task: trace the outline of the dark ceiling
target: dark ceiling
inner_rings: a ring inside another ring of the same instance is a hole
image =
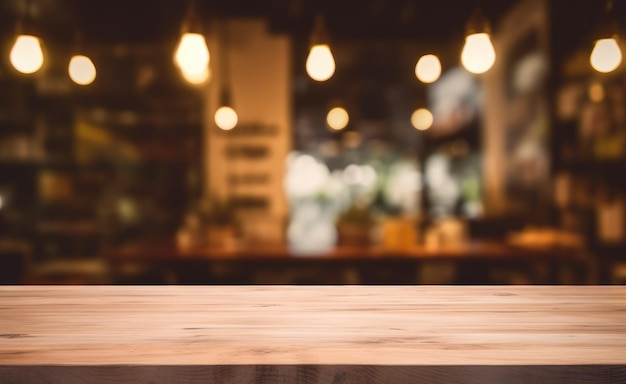
[[[453,42],[461,45],[467,20],[476,8],[480,7],[492,23],[495,33],[501,16],[515,4],[517,0],[195,0],[199,16],[210,26],[211,20],[228,17],[254,17],[266,19],[269,27],[273,32],[289,34],[300,41],[306,41],[312,29],[313,20],[316,14],[322,14],[326,20],[332,40],[404,40],[421,44],[427,48]],[[30,5],[31,13],[41,35],[48,43],[71,44],[75,31],[80,31],[86,42],[93,44],[173,44],[178,37],[182,20],[190,0],[1,0],[0,5],[0,35],[6,45],[12,39],[16,22]],[[557,53],[566,52],[572,47],[591,41],[590,31],[596,27],[603,13],[605,0],[547,0],[551,13],[551,27]],[[615,0],[614,14],[620,18],[622,27],[626,27],[626,0]]]
[[[295,36],[307,36],[310,32],[314,15],[321,13],[326,19],[332,37],[337,39],[364,38],[427,40],[435,43],[452,39],[462,38],[467,19],[479,2],[489,18],[496,21],[515,1],[491,0],[473,1],[453,0],[250,0],[203,1],[196,0],[196,7],[202,18],[209,22],[212,18],[229,17],[261,17],[267,19],[272,30],[291,34]],[[49,39],[71,39],[74,29],[80,29],[86,38],[98,43],[132,42],[141,43],[175,39],[179,31],[181,20],[189,1],[167,0],[30,0],[32,13],[37,24]],[[26,8],[27,0],[5,0],[0,3],[0,22],[4,33],[11,33],[12,26]]]

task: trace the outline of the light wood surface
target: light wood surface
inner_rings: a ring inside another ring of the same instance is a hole
[[[119,364],[229,365],[234,364],[346,364],[405,365],[495,365],[626,364],[626,286],[537,286],[533,287],[459,286],[158,286],[0,286],[0,364],[72,364],[86,365]]]
[[[0,286],[0,383],[266,383],[447,383],[626,383],[626,287],[610,286],[173,286]]]

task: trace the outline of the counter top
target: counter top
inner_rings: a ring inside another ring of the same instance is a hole
[[[626,287],[616,286],[218,286],[0,286],[0,374],[16,375],[20,367],[35,366],[238,366],[298,365],[395,366],[508,366],[603,365],[626,366]]]
[[[154,239],[150,238],[127,244],[117,249],[112,249],[105,252],[106,258],[112,261],[146,261],[150,262],[165,261],[213,260],[226,261],[248,261],[260,260],[264,262],[275,260],[308,261],[312,260],[329,261],[394,259],[399,260],[489,260],[580,260],[586,257],[583,249],[572,247],[541,247],[521,246],[502,242],[488,241],[470,241],[466,243],[446,246],[428,247],[417,244],[411,247],[387,248],[380,246],[337,246],[326,252],[302,254],[290,250],[288,246],[272,245],[220,247],[199,246],[184,248],[179,247],[173,239],[167,238]]]
[[[626,364],[626,287],[608,286],[542,286],[536,287],[456,286],[198,286],[16,286],[0,288],[0,355],[4,364],[384,364]]]

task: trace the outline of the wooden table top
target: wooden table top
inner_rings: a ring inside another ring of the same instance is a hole
[[[203,365],[292,364],[402,365],[474,365],[506,366],[531,365],[626,364],[626,286],[241,286],[0,286],[0,366],[57,365]]]

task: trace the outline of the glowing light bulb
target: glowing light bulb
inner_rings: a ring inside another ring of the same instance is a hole
[[[175,54],[175,63],[179,66],[185,77],[196,78],[200,77],[205,73],[210,61],[210,55],[204,36],[198,33],[183,33]]]
[[[306,70],[308,74],[313,80],[320,81],[326,81],[335,73],[335,61],[329,46],[325,44],[320,44],[312,46],[306,61]]]
[[[415,67],[415,73],[417,78],[424,83],[432,83],[436,81],[440,76],[442,71],[441,64],[439,58],[435,55],[429,54],[421,57],[418,61]]]
[[[218,127],[223,130],[231,130],[236,126],[238,121],[238,117],[236,111],[232,108],[228,106],[221,106],[215,113],[215,122]]]
[[[81,55],[74,55],[69,62],[68,71],[70,78],[77,84],[82,85],[86,85],[91,84],[95,80],[96,76],[96,68],[92,61],[89,57]]]
[[[487,72],[494,65],[496,58],[496,54],[488,33],[475,33],[467,36],[461,55],[461,61],[464,67],[470,72],[476,74],[481,74]]]
[[[211,75],[210,70],[207,66],[204,71],[201,73],[189,73],[181,70],[182,75],[185,80],[190,83],[195,85],[199,85],[204,83],[208,81],[209,80]]]
[[[37,72],[42,66],[44,62],[43,52],[39,40],[36,36],[28,35],[19,35],[16,40],[10,52],[10,61],[14,68],[20,72],[26,74],[31,74]]]
[[[622,54],[616,38],[606,38],[597,40],[592,51],[590,58],[591,66],[597,71],[603,73],[608,73],[613,71],[622,63]]]
[[[415,110],[411,117],[411,122],[414,127],[420,131],[424,131],[430,128],[434,122],[434,118],[431,112],[427,109],[423,108],[418,108],[420,109]]]
[[[349,115],[347,111],[343,108],[339,107],[335,107],[328,112],[327,117],[327,123],[329,127],[335,130],[340,130],[346,127],[349,121]]]

